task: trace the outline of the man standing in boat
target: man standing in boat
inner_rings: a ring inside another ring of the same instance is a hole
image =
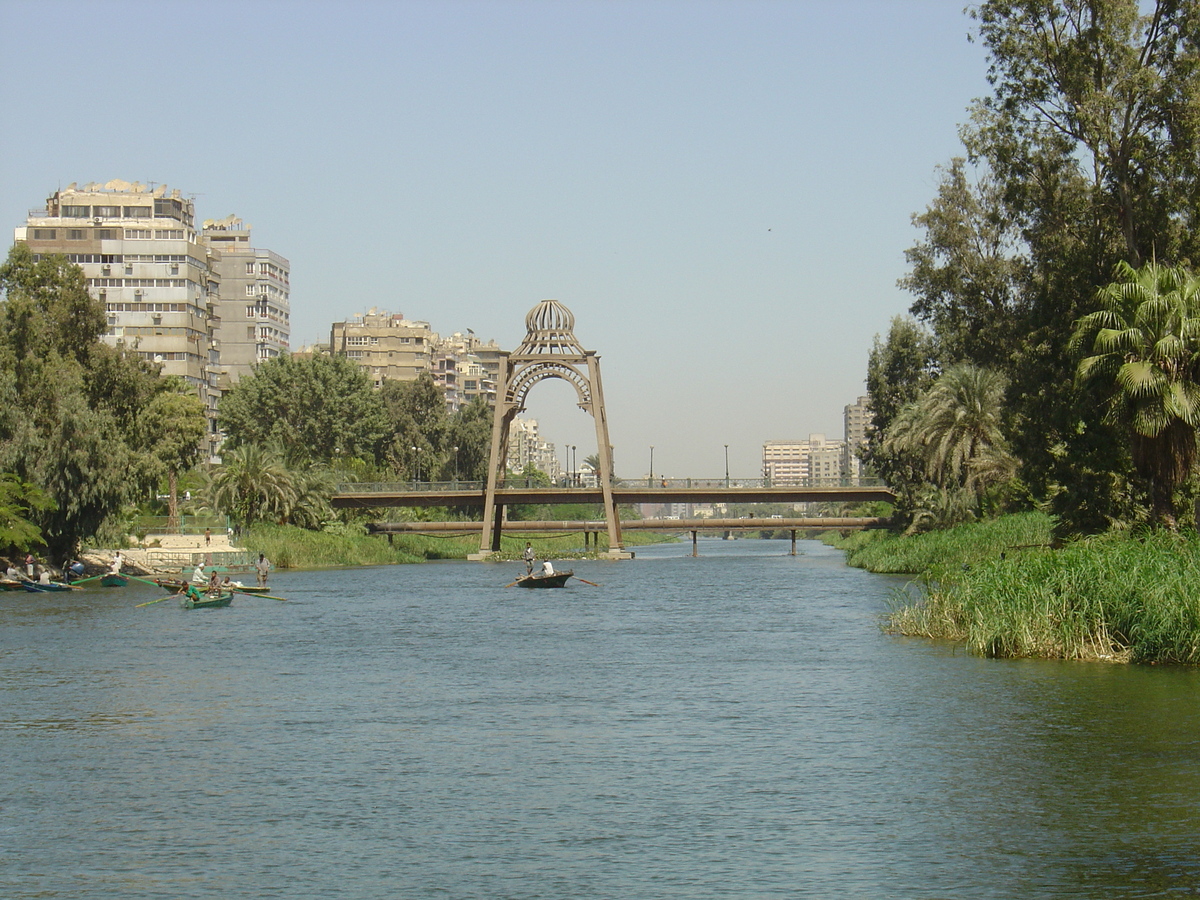
[[[527,566],[527,574],[532,574],[535,557],[535,553],[530,542],[527,542],[523,555],[524,560]]]
[[[255,564],[258,585],[261,587],[266,587],[268,574],[271,568],[271,564],[269,560],[265,558],[264,554],[260,553],[258,560]]]

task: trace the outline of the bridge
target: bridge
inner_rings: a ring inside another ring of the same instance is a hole
[[[692,479],[616,480],[610,494],[613,504],[856,503],[894,500],[893,491],[880,484],[855,485],[838,483],[791,485],[771,485],[759,480]],[[483,508],[486,500],[485,486],[482,482],[342,484],[331,501],[334,508],[355,509],[410,507]],[[503,508],[512,504],[547,506],[567,504],[602,505],[606,499],[601,488],[575,485],[557,487],[538,486],[508,479],[493,491],[499,529],[520,532],[582,532],[586,546],[593,544],[599,549],[599,535],[609,527],[607,521],[577,520],[504,521]],[[732,518],[674,517],[622,521],[621,529],[692,533],[693,555],[697,555],[697,538],[699,531],[784,530],[791,532],[791,553],[795,555],[798,530],[877,528],[888,524],[884,518],[839,516]],[[379,534],[452,532],[478,534],[485,523],[478,521],[371,523],[369,531]]]

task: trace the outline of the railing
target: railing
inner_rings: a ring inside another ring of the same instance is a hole
[[[712,478],[653,478],[613,479],[614,489],[638,489],[753,488],[792,488],[887,487],[881,479],[844,477],[794,479],[735,478],[716,477]],[[422,481],[343,483],[337,485],[337,493],[392,493],[466,491],[482,492],[486,486],[484,482],[456,480],[438,482]],[[552,484],[541,485],[532,477],[510,475],[499,484],[500,488],[597,489],[596,483],[590,477],[585,483],[569,482],[565,477]]]

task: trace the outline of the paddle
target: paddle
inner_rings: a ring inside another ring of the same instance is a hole
[[[158,583],[154,581],[136,576],[130,575],[126,575],[125,577],[156,587],[161,587]],[[96,577],[104,577],[102,576],[93,576]]]
[[[72,583],[76,585],[89,581],[99,579],[110,573],[101,573],[103,574],[88,577],[78,580]]]
[[[238,593],[242,593],[249,596],[262,597],[283,602],[287,602],[287,598],[285,598],[269,595],[255,591],[250,591],[242,589],[236,587],[232,587],[231,590]]]
[[[598,584],[575,576],[575,580],[594,586],[602,586]]]
[[[172,599],[178,596],[176,593],[167,597],[165,597],[152,601],[137,604],[135,608],[138,608],[156,604],[162,602],[166,600]]]

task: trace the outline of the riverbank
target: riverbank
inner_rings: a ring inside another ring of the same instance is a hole
[[[1200,665],[1200,540],[1194,534],[1180,535],[1159,532],[1106,535],[1051,549],[1049,517],[1030,513],[918,536],[858,535],[836,543],[847,551],[847,563],[875,572],[913,575],[921,596],[915,600],[911,591],[898,590],[884,627],[893,633],[964,642],[973,652],[988,656],[1103,660]]]

